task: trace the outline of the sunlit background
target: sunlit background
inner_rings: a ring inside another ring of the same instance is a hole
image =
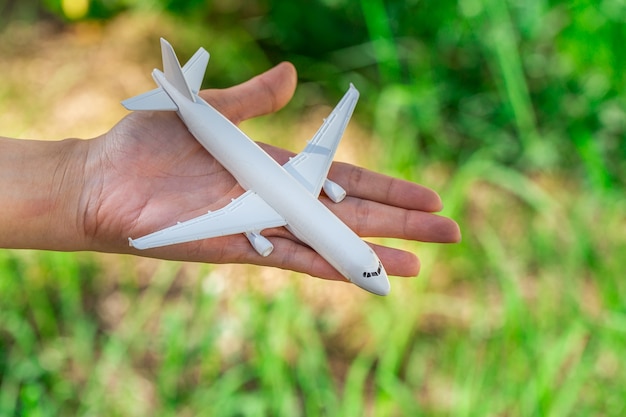
[[[118,102],[152,87],[150,69],[160,66],[159,37],[168,38],[184,61],[201,45],[212,53],[204,87],[224,87],[243,81],[285,59],[297,66],[301,80],[294,100],[280,113],[244,123],[242,128],[256,139],[299,151],[352,81],[362,96],[337,158],[425,184],[441,193],[446,215],[458,220],[464,241],[454,246],[388,241],[392,245],[413,250],[422,260],[422,273],[415,279],[392,278],[392,294],[382,299],[348,284],[323,281],[274,269],[245,266],[184,264],[113,255],[0,250],[0,415],[179,416],[431,416],[623,415],[626,411],[626,205],[624,200],[626,165],[626,3],[622,1],[473,0],[351,1],[347,0],[265,1],[0,0],[0,136],[41,139],[90,138],[105,132],[127,113]]]

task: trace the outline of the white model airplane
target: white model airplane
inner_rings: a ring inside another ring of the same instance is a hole
[[[318,199],[322,187],[331,200],[339,203],[347,194],[340,186],[326,178],[336,149],[360,94],[352,84],[348,91],[303,151],[284,165],[280,165],[224,116],[197,95],[210,57],[208,52],[201,47],[182,69],[171,45],[166,40],[161,39],[164,72],[156,69],[151,73],[159,88],[127,100],[122,103],[129,110],[161,110],[176,111],[191,133],[235,178],[246,191],[223,208],[136,239],[129,239],[130,245],[138,249],[145,249],[208,238],[243,233],[260,256],[268,256],[274,247],[261,233],[265,228],[285,226],[291,233],[311,247],[351,282],[366,290],[379,295],[387,295],[391,289],[384,267],[372,249]]]

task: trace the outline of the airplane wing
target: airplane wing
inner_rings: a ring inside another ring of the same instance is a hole
[[[254,232],[268,228],[286,225],[286,221],[257,194],[250,190],[246,192],[221,209],[175,225],[134,240],[129,239],[129,244],[138,249],[145,249],[219,236],[223,236],[241,233]]]
[[[322,187],[327,176],[338,145],[358,100],[359,94],[358,90],[351,84],[348,91],[324,122],[313,138],[308,143],[303,151],[288,161],[283,167],[315,196],[319,196]]]

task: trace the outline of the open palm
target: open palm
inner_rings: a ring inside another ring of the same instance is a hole
[[[92,170],[94,180],[83,200],[86,232],[96,250],[137,254],[159,258],[217,263],[248,263],[275,266],[329,279],[344,279],[325,260],[282,228],[263,231],[275,246],[274,252],[265,259],[256,253],[242,234],[202,240],[143,251],[136,251],[128,246],[127,237],[138,237],[224,206],[244,192],[235,180],[190,134],[174,112],[135,112],[125,118],[108,133],[91,141],[86,169]],[[348,196],[341,204],[334,204],[322,196],[322,200],[360,236],[378,236],[437,242],[453,242],[459,239],[458,227],[453,221],[430,213],[441,209],[441,203],[436,193],[424,187],[378,174],[347,164],[335,163],[329,177],[346,189]],[[207,90],[200,94],[234,123],[250,118],[276,111],[287,103],[294,92],[296,80],[294,67],[289,64],[281,64],[273,69],[238,86],[223,90]],[[417,274],[420,265],[414,255],[397,249],[374,246],[390,274],[408,276]],[[266,151],[282,164],[292,153],[263,144]]]

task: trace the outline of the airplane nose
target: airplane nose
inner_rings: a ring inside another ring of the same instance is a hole
[[[385,296],[389,294],[390,290],[390,283],[387,276],[384,270],[378,277],[374,277],[370,278],[369,287],[367,290],[373,293],[381,296]]]
[[[384,296],[388,295],[390,291],[390,284],[386,273],[383,268],[380,274],[376,276],[364,277],[360,276],[357,278],[352,280],[353,283],[365,290],[372,293],[377,295]]]

